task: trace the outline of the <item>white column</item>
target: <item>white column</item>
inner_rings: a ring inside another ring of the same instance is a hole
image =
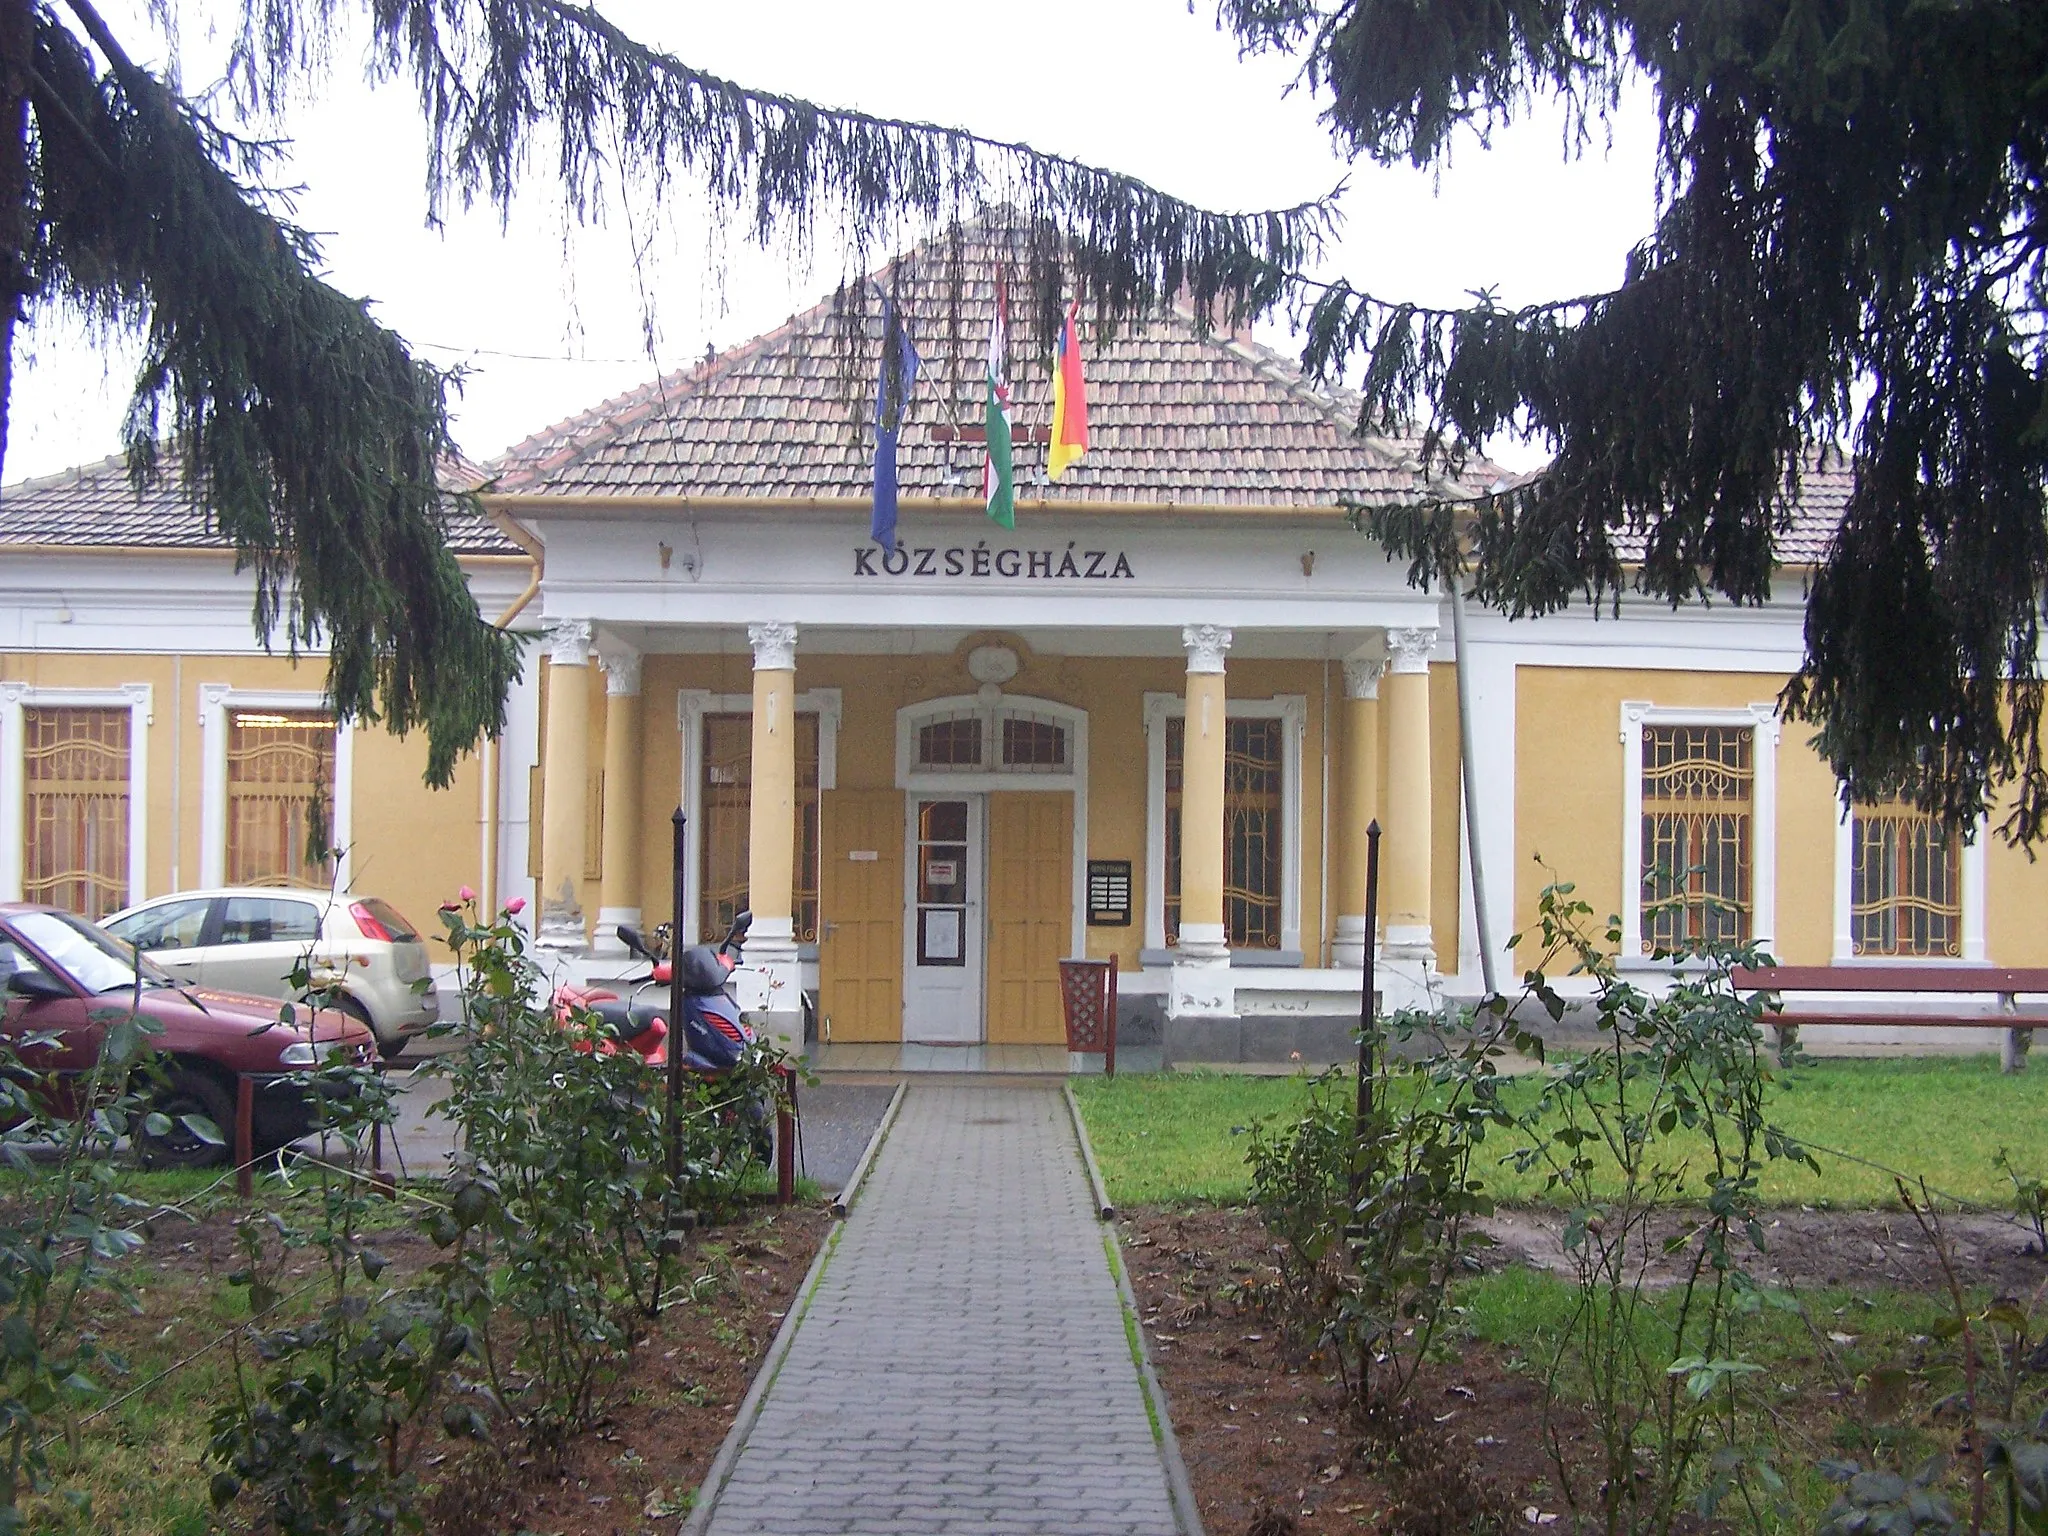
[[[615,935],[618,925],[641,925],[642,851],[646,831],[639,823],[642,795],[641,654],[609,642],[599,645],[599,659],[606,676],[606,731],[602,807],[600,904],[592,948],[597,953],[623,954],[626,948]]]
[[[540,947],[582,953],[587,943],[584,913],[580,903],[580,885],[585,867],[588,760],[588,713],[585,693],[592,627],[588,620],[557,620],[546,630],[549,659],[547,718],[542,761],[542,900],[537,939]]]
[[[1215,625],[1190,625],[1182,630],[1187,659],[1185,714],[1183,725],[1180,872],[1180,924],[1168,1000],[1168,1017],[1235,1018],[1236,1012],[1224,913],[1225,751],[1227,716],[1224,657],[1232,642],[1232,631]]]
[[[1369,841],[1366,830],[1379,813],[1379,687],[1387,662],[1374,658],[1352,659],[1343,662],[1345,696],[1341,775],[1334,840],[1335,899],[1336,913],[1332,955],[1336,967],[1362,969],[1367,941],[1365,907]]]
[[[802,1051],[801,972],[793,926],[796,701],[794,658],[799,630],[794,623],[766,622],[748,625],[754,667],[749,845],[749,902],[755,916],[746,944],[746,964],[762,979],[765,993],[759,999],[770,1029],[791,1050]]]

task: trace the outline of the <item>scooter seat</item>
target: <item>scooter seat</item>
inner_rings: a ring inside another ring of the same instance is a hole
[[[655,1001],[629,1002],[623,999],[602,999],[590,1002],[587,1006],[619,1041],[628,1042],[638,1038],[663,1019],[667,1010],[662,1003]]]

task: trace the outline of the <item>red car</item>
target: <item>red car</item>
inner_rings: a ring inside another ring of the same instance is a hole
[[[187,986],[144,957],[140,958],[140,1011],[161,1030],[149,1043],[164,1059],[167,1082],[157,1095],[157,1108],[172,1118],[173,1132],[144,1146],[149,1161],[160,1166],[202,1167],[224,1161],[234,1144],[238,1075],[255,1080],[252,1143],[259,1149],[278,1148],[311,1132],[317,1117],[305,1090],[288,1077],[332,1059],[367,1066],[376,1062],[376,1039],[367,1026],[339,1012],[291,1005],[294,1023],[281,1022],[279,1001]],[[136,995],[137,959],[129,949],[88,921],[51,907],[0,903],[0,1036],[17,1042],[32,1034],[54,1034],[56,1042],[21,1048],[25,1065],[73,1078],[93,1070],[110,1017],[118,1017]],[[211,1119],[227,1142],[219,1147],[191,1134],[179,1117],[195,1114]]]

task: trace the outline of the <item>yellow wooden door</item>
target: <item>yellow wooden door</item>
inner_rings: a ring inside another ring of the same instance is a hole
[[[990,1043],[1057,1044],[1065,1040],[1057,963],[1071,948],[1073,849],[1073,796],[1058,792],[1001,792],[988,795],[987,915],[987,1038]]]
[[[893,1042],[902,1039],[902,998],[904,797],[901,791],[830,790],[823,792],[820,912],[820,1010],[833,1042]]]

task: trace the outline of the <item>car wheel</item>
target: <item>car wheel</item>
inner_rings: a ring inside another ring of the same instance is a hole
[[[366,1008],[353,996],[341,995],[333,1005],[336,1009],[370,1029],[375,1036],[381,1059],[388,1062],[398,1058],[407,1045],[407,1037],[395,1034],[389,1038],[378,1032]]]
[[[171,1069],[163,1086],[152,1096],[152,1108],[172,1120],[170,1132],[160,1138],[143,1131],[136,1138],[142,1162],[148,1168],[207,1168],[228,1161],[234,1140],[233,1103],[227,1090],[214,1076],[198,1068],[178,1066]],[[210,1143],[193,1134],[181,1121],[184,1115],[200,1115],[213,1122],[223,1140],[221,1145]]]

